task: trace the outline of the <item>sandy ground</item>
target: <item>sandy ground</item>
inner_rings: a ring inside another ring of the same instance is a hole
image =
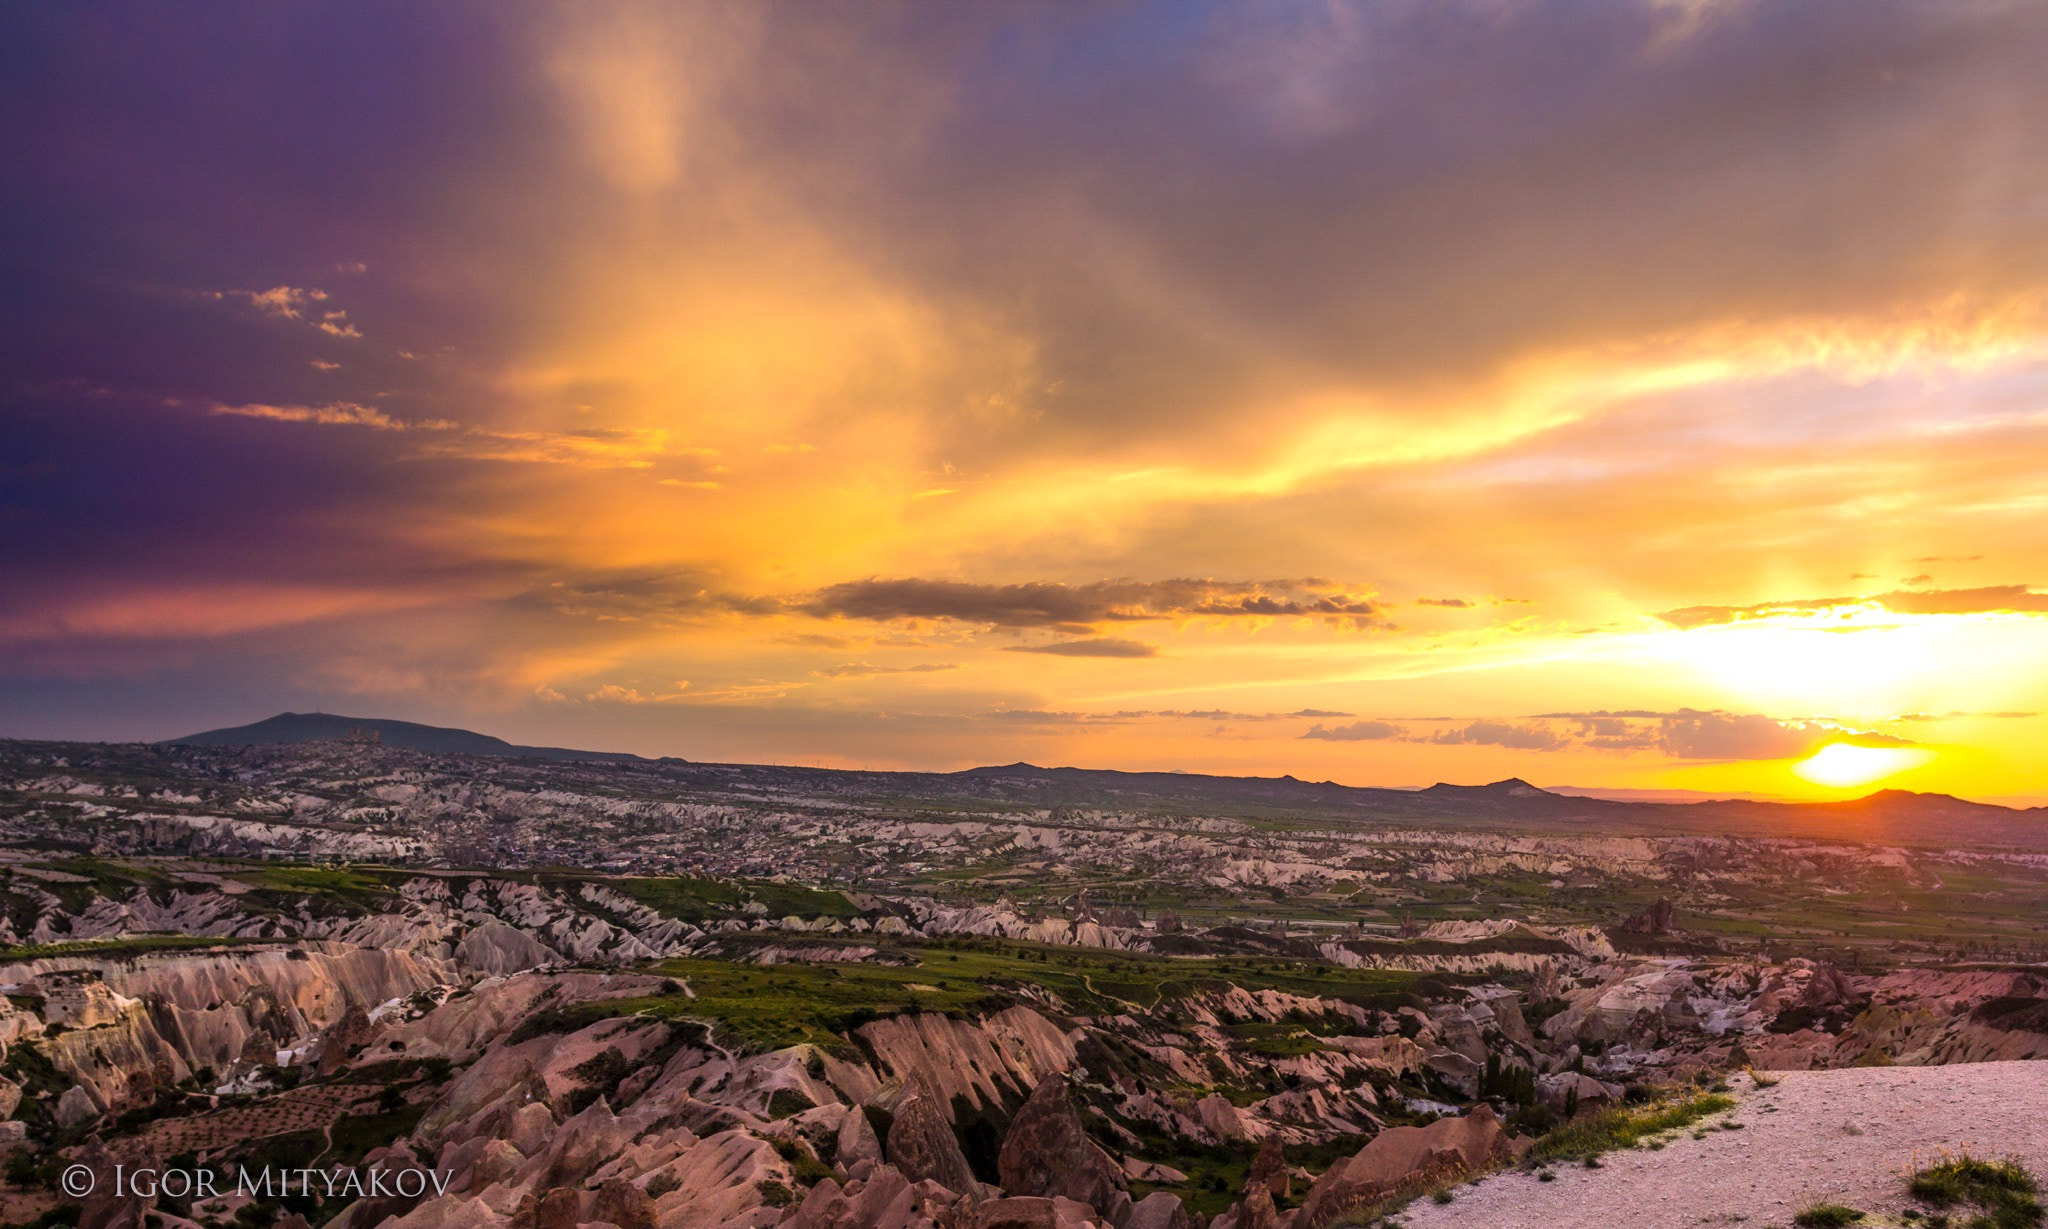
[[[1777,1073],[1782,1081],[1769,1089],[1750,1089],[1748,1077],[1735,1075],[1738,1108],[1700,1125],[1740,1122],[1743,1130],[1710,1129],[1703,1140],[1683,1131],[1657,1152],[1642,1148],[1607,1155],[1598,1171],[1574,1163],[1555,1167],[1551,1183],[1525,1172],[1502,1173],[1457,1190],[1448,1206],[1419,1200],[1400,1215],[1412,1229],[1657,1229],[1707,1225],[1787,1226],[1801,1208],[1820,1202],[1838,1202],[1873,1214],[1868,1224],[1883,1224],[1907,1207],[1902,1174],[1941,1150],[1966,1147],[1979,1157],[2015,1157],[2048,1183],[2048,1062],[2002,1062],[1931,1067],[1901,1067]]]

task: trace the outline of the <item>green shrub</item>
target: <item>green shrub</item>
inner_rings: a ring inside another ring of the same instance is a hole
[[[1838,1204],[1819,1204],[1807,1208],[1794,1215],[1794,1224],[1802,1229],[1839,1229],[1863,1220],[1866,1215],[1863,1211]]]
[[[1970,1222],[1974,1229],[2030,1229],[2041,1224],[2045,1215],[2037,1197],[2037,1182],[2016,1160],[1986,1161],[1964,1153],[1945,1157],[1909,1177],[1908,1192],[1914,1198],[1938,1208],[1966,1206],[1976,1208],[1980,1213]]]
[[[1590,1161],[1601,1153],[1632,1147],[1652,1136],[1691,1125],[1702,1118],[1733,1108],[1733,1098],[1717,1093],[1693,1093],[1674,1099],[1641,1106],[1623,1105],[1584,1115],[1539,1139],[1529,1155],[1532,1162],[1584,1158]]]

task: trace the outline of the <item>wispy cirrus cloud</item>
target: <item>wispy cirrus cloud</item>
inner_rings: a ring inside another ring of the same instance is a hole
[[[499,429],[438,418],[400,418],[374,406],[353,402],[334,402],[315,405],[249,403],[237,405],[213,403],[210,414],[327,426],[349,426],[413,434],[417,437],[407,455],[412,457],[578,466],[592,468],[649,469],[666,460],[683,459],[705,463],[716,450],[676,445],[663,429],[615,427],[560,431]],[[708,481],[693,484],[717,489],[719,483]]]
[[[396,418],[375,407],[351,402],[336,402],[319,405],[276,405],[257,403],[234,405],[216,403],[209,408],[210,414],[260,419],[277,422],[302,423],[336,426],[359,426],[381,431],[460,431],[461,424],[441,419],[407,420]]]
[[[287,285],[280,285],[264,291],[241,290],[224,292],[212,292],[212,298],[235,298],[245,301],[262,313],[279,319],[301,319],[313,305],[326,301],[330,297],[325,290],[292,287]]]
[[[825,678],[863,678],[886,675],[934,673],[959,669],[959,663],[922,663],[907,665],[883,665],[866,662],[839,663],[812,671],[813,675]]]
[[[1374,720],[1363,720],[1341,725],[1327,726],[1319,721],[1299,737],[1303,739],[1342,742],[1381,741],[1405,739],[1409,736],[1406,727],[1389,722]]]
[[[1907,589],[1866,596],[1845,596],[1764,602],[1743,606],[1710,605],[1686,607],[1659,613],[1657,618],[1682,630],[1709,625],[1739,623],[1774,617],[1824,614],[1847,610],[1875,608],[1897,614],[1932,615],[1994,613],[2048,613],[2048,592],[2037,591],[2028,585],[2003,585],[1958,589]]]
[[[353,323],[349,321],[345,310],[324,312],[317,328],[328,335],[345,339],[360,339],[362,334],[359,328]]]
[[[1096,637],[1086,639],[1050,642],[1041,644],[1009,646],[1003,651],[1072,657],[1119,658],[1125,659],[1156,657],[1159,653],[1158,646],[1129,639],[1113,637]]]
[[[359,327],[350,320],[346,309],[325,307],[332,297],[325,289],[279,285],[265,290],[206,291],[201,297],[217,301],[230,300],[246,303],[262,315],[277,320],[303,321],[331,337],[349,340],[359,340],[363,335]]]

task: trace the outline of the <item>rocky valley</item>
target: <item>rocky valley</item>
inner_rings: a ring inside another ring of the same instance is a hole
[[[2048,1058],[2048,859],[2030,814],[1906,797],[1811,811],[1733,803],[1719,811],[1573,800],[1519,783],[1364,800],[1297,783],[1152,782],[1014,768],[940,777],[422,752],[344,740],[244,747],[0,743],[0,1029],[6,1222],[114,1226],[684,1227],[1302,1229],[1372,1222],[1448,1182],[1548,1155],[1586,1124],[1698,1108],[1759,1072],[1942,1066]],[[61,1175],[81,1164],[96,1173],[210,1166],[227,1173],[431,1170],[438,1183],[413,1195],[365,1188],[67,1197]]]

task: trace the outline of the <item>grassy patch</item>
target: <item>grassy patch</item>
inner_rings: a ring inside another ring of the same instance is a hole
[[[422,1105],[404,1105],[389,1111],[365,1115],[349,1115],[336,1120],[331,1127],[333,1155],[327,1158],[330,1162],[338,1158],[353,1162],[372,1150],[388,1146],[400,1137],[409,1134],[422,1116],[426,1107]]]
[[[260,864],[240,872],[236,876],[264,892],[301,896],[326,897],[355,906],[370,907],[380,903],[393,894],[394,888],[386,876],[360,869],[300,864]]]
[[[667,916],[696,923],[736,913],[752,903],[760,903],[774,919],[787,916],[852,918],[859,912],[841,892],[770,882],[739,882],[690,877],[604,879],[602,883]]]
[[[1840,1229],[1864,1220],[1867,1214],[1862,1211],[1842,1204],[1825,1203],[1810,1206],[1795,1214],[1792,1222],[1801,1229]]]
[[[1249,1051],[1262,1056],[1276,1058],[1300,1056],[1321,1051],[1326,1048],[1314,1035],[1300,1025],[1288,1023],[1247,1022],[1225,1026],[1224,1031],[1242,1044]]]
[[[1938,1208],[1975,1208],[1979,1213],[1969,1222],[1973,1229],[2030,1229],[2041,1224],[2044,1217],[2034,1177],[2016,1160],[1988,1161],[1964,1153],[1945,1157],[1913,1174],[1907,1183],[1911,1197]]]
[[[1663,1132],[1681,1129],[1713,1114],[1734,1108],[1733,1098],[1716,1093],[1695,1093],[1647,1106],[1619,1106],[1586,1115],[1538,1139],[1528,1158],[1533,1162],[1593,1158],[1605,1152],[1626,1149]]]
[[[1235,984],[1250,989],[1272,988],[1369,1001],[1389,997],[1410,998],[1418,976],[1402,971],[1331,969],[1326,977],[1314,969],[1247,961],[1193,960],[975,939],[903,948],[916,965],[847,964],[754,966],[707,959],[669,960],[654,967],[661,973],[687,982],[696,997],[667,996],[645,1008],[660,1013],[713,1020],[724,1036],[749,1048],[770,1049],[809,1042],[837,1051],[845,1047],[839,1035],[877,1018],[920,1009],[964,1015],[999,1009],[1028,987],[1050,991],[1075,1011],[1097,1013],[1121,1010],[1131,1002],[1150,1009],[1170,1000]],[[1281,1035],[1304,1031],[1301,1025],[1266,1026],[1276,1037],[1256,1039],[1303,1053],[1318,1045],[1311,1037],[1282,1041]],[[616,1004],[591,1004],[623,1015],[642,1008],[633,999]]]
[[[659,995],[576,1004],[560,1008],[520,1027],[526,1033],[574,1031],[606,1017],[645,1014],[667,1019],[697,1019],[711,1022],[722,1043],[753,1052],[809,1043],[849,1058],[855,1053],[842,1035],[875,1019],[904,1012],[935,1010],[966,1015],[977,1009],[998,1009],[1007,1003],[972,981],[936,975],[931,969],[856,964],[752,966],[713,960],[682,959],[660,962],[656,970],[689,986]]]
[[[0,962],[73,956],[88,956],[116,959],[164,951],[184,951],[243,945],[262,941],[220,937],[199,937],[169,934],[156,935],[137,935],[114,939],[87,940],[42,944],[0,946]]]
[[[690,958],[661,961],[648,969],[678,981],[674,991],[637,998],[574,1004],[541,1014],[521,1025],[518,1037],[573,1031],[604,1018],[639,1014],[710,1022],[722,1043],[754,1052],[809,1043],[847,1057],[855,1051],[846,1036],[872,1020],[909,1012],[934,1011],[965,1018],[1002,1009],[1037,991],[1049,991],[1075,1012],[1102,1013],[1123,1010],[1127,1004],[1172,1009],[1174,1000],[1235,985],[1250,989],[1276,988],[1367,1003],[1420,1000],[1417,990],[1444,990],[1409,972],[1318,967],[1308,962],[1188,959],[976,939],[904,945],[897,950],[913,964],[850,963],[751,965],[716,959]],[[1254,1025],[1239,1034],[1247,1046],[1293,1054],[1319,1049],[1312,1021]]]

